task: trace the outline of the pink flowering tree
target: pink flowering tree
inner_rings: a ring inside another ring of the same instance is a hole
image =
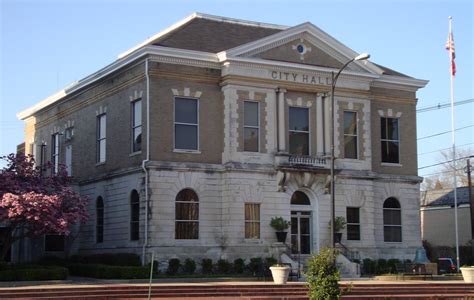
[[[10,233],[1,237],[0,261],[4,259],[10,247],[15,241],[27,237],[35,237],[47,234],[69,235],[72,225],[87,222],[87,197],[82,197],[67,185],[70,179],[67,175],[64,168],[60,168],[59,172],[50,176],[45,176],[35,165],[33,157],[20,154],[11,154],[0,158],[7,161],[7,166],[0,171],[0,223],[8,226]],[[51,169],[51,165],[47,165],[46,169]]]

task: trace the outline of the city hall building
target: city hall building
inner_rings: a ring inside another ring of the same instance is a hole
[[[39,166],[51,161],[55,170],[64,163],[80,194],[89,197],[89,221],[79,228],[72,244],[53,236],[31,243],[34,250],[30,256],[70,251],[81,254],[134,252],[149,262],[152,252],[160,262],[173,258],[241,258],[276,256],[282,253],[304,257],[330,244],[330,209],[331,91],[332,75],[358,54],[311,23],[289,27],[195,13],[120,55],[116,61],[18,114],[25,123],[25,152],[34,155]],[[343,216],[348,224],[343,233],[341,244],[361,258],[413,258],[416,248],[420,246],[419,185],[421,178],[417,176],[416,124],[416,91],[428,82],[410,77],[369,61],[354,61],[342,72],[336,84],[334,117],[336,192],[336,216]],[[291,222],[286,244],[278,243],[270,219],[280,216]]]

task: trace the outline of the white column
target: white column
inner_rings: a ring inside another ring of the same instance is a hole
[[[331,152],[330,145],[331,131],[330,133],[331,125],[330,127],[331,115],[330,117],[331,111],[331,99],[332,98],[327,95],[326,94],[324,98],[323,96],[324,104],[324,144],[325,154],[329,154]]]
[[[324,151],[324,131],[323,110],[323,98],[321,93],[317,93],[316,96],[316,136],[317,134],[316,144],[317,156],[319,156],[323,155]]]
[[[284,89],[279,89],[278,92],[278,133],[279,151],[282,152],[287,152],[286,145],[286,139],[287,131],[285,125],[285,97],[286,90]]]

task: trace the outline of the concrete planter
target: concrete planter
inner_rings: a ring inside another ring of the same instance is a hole
[[[272,266],[270,268],[275,285],[276,284],[286,284],[290,271],[290,267],[288,266]]]
[[[469,266],[471,267],[462,267],[460,268],[464,281],[468,283],[474,283],[474,266]]]

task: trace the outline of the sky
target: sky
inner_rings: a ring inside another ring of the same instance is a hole
[[[263,1],[218,1],[84,0],[0,0],[0,156],[13,152],[23,140],[23,124],[15,115],[73,82],[87,76],[115,60],[119,54],[196,11],[204,13],[240,19],[283,25],[294,26],[308,21],[314,24],[356,52],[370,52],[372,61],[413,77],[430,81],[426,87],[418,91],[418,109],[450,102],[450,67],[448,53],[444,48],[448,33],[448,16],[452,16],[457,68],[454,84],[455,102],[474,98],[474,31],[473,27],[474,1],[466,0],[437,1],[433,0],[361,0],[357,1],[341,0],[283,1],[279,0]],[[443,161],[438,150],[452,147],[451,134],[439,134],[451,130],[451,113],[449,108],[417,114],[418,157],[419,175],[437,173],[437,167],[422,168]],[[474,101],[455,107],[455,128],[464,128],[456,131],[456,143],[460,150],[474,150]]]

